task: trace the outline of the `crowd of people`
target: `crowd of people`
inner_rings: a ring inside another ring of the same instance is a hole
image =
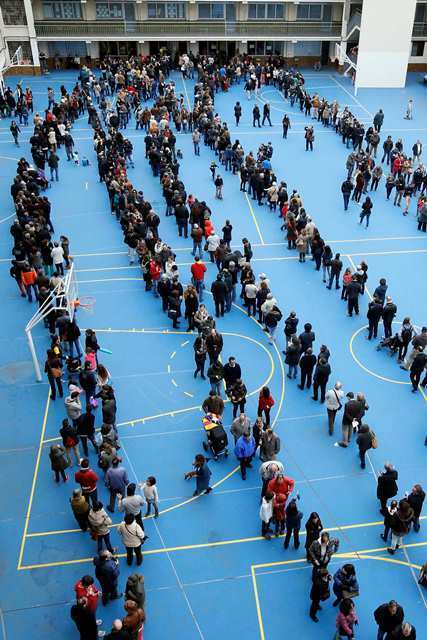
[[[59,149],[64,144],[67,160],[76,160],[71,130],[74,120],[87,112],[92,129],[100,182],[105,182],[111,208],[121,228],[130,264],[140,263],[146,290],[155,296],[176,329],[183,314],[194,337],[195,376],[204,380],[207,357],[210,392],[202,406],[206,414],[223,417],[222,385],[232,409],[231,434],[243,481],[259,451],[262,486],[260,514],[262,537],[283,536],[285,550],[292,540],[297,550],[303,514],[299,509],[294,480],[284,475],[283,464],[277,459],[281,442],[271,425],[270,412],[275,403],[269,388],[263,386],[258,397],[257,417],[253,424],[245,412],[248,391],[243,379],[241,366],[232,355],[222,364],[223,338],[203,299],[208,271],[203,259],[205,251],[217,269],[210,287],[217,320],[231,312],[239,294],[248,316],[257,316],[271,343],[276,344],[276,331],[283,315],[266,274],[254,274],[250,239],[242,238],[242,251],[232,250],[233,219],[218,230],[214,213],[207,203],[188,192],[179,174],[181,155],[174,132],[191,133],[195,156],[200,154],[200,140],[217,155],[210,167],[216,198],[222,198],[222,180],[216,162],[240,178],[240,189],[260,205],[279,212],[289,250],[297,250],[300,263],[310,254],[328,289],[341,289],[341,298],[347,302],[347,315],[359,314],[359,296],[365,293],[368,266],[362,261],[355,273],[343,267],[340,254],[331,251],[305,209],[299,192],[278,181],[272,166],[273,147],[270,142],[261,145],[256,155],[245,153],[239,139],[232,143],[228,125],[214,112],[215,93],[243,80],[248,99],[264,84],[272,84],[308,115],[337,130],[345,142],[352,139],[359,152],[346,182],[350,182],[355,167],[365,178],[358,199],[365,189],[367,170],[376,154],[375,138],[382,126],[377,117],[369,136],[366,154],[361,151],[359,124],[351,113],[305,92],[303,75],[272,60],[263,66],[238,58],[221,67],[213,58],[182,57],[177,63],[186,78],[197,74],[192,109],[169,78],[171,63],[167,55],[156,59],[105,60],[97,77],[84,67],[70,95],[62,85],[59,100],[52,89],[48,90],[48,107],[43,117],[36,112],[30,141],[33,166],[22,157],[11,190],[17,217],[11,227],[14,243],[11,273],[23,297],[43,308],[51,342],[45,365],[52,400],[65,395],[65,416],[60,431],[61,444],[52,445],[49,455],[56,482],[69,481],[66,471],[76,463],[75,487],[69,503],[80,530],[89,532],[98,545],[94,565],[101,592],[88,574],[75,585],[76,601],[70,612],[83,640],[98,636],[97,604],[120,598],[118,550],[109,539],[116,504],[124,519],[116,528],[125,548],[128,565],[142,563],[142,547],[146,539],[141,508],[146,506],[144,517],[159,516],[156,478],[150,475],[144,483],[131,482],[120,455],[121,444],[116,424],[117,404],[110,373],[98,359],[100,348],[94,330],[86,330],[83,354],[77,309],[72,318],[52,300],[51,291],[57,292],[71,259],[68,237],[62,236],[55,242],[49,199],[41,194],[48,186],[44,165],[50,167],[51,181],[58,181]],[[329,435],[333,435],[336,415],[343,408],[341,447],[348,447],[355,432],[362,469],[366,468],[366,452],[377,446],[376,435],[363,419],[369,407],[363,393],[347,392],[345,404],[343,386],[339,381],[327,389],[331,371],[329,348],[322,344],[316,357],[313,347],[316,338],[310,321],[298,336],[299,317],[293,310],[284,320],[285,356],[289,379],[295,379],[300,368],[300,389],[313,389],[313,400],[326,404]],[[358,621],[354,601],[360,593],[355,567],[346,563],[331,576],[327,566],[340,545],[324,529],[318,513],[312,513],[304,526],[307,560],[313,565],[309,616],[317,623],[321,602],[329,599],[331,582],[335,596],[337,637],[352,638]],[[173,249],[159,237],[160,216],[128,177],[128,168],[134,168],[132,143],[122,135],[134,117],[136,128],[145,129],[145,153],[154,177],[159,179],[165,203],[165,216],[175,216],[178,236],[191,237],[193,260],[185,289]],[[378,492],[385,526],[384,541],[392,534],[389,552],[394,554],[411,528],[417,531],[425,494],[420,485],[399,501],[387,501],[397,495],[397,473],[389,462],[378,479]],[[140,574],[130,574],[124,592],[125,616],[114,621],[108,638],[140,639],[145,618],[144,577]],[[409,372],[416,392],[426,365],[427,329],[405,333],[408,318],[397,337],[400,362]],[[379,606],[374,613],[380,639],[415,638],[415,627],[404,620],[403,608],[393,601]],[[393,338],[391,326],[397,310],[382,278],[368,308],[369,339],[376,338],[380,319],[384,323],[385,341]],[[197,453],[187,478],[196,478],[195,496],[211,493],[209,457]],[[110,503],[105,508],[97,493],[101,473]],[[9,111],[21,120],[21,108],[12,107],[11,93],[5,96]],[[100,472],[93,470],[87,444],[91,442]],[[368,198],[362,206],[368,225],[372,204]],[[101,402],[102,426],[96,430],[97,403]],[[25,94],[18,88],[16,104],[29,104]],[[262,124],[271,123],[268,103],[264,107]],[[241,115],[238,102],[234,110],[237,126]],[[308,150],[311,135],[308,126],[305,136]],[[420,574],[420,584],[426,583],[426,570]],[[62,388],[67,369],[67,392]],[[254,114],[254,124],[260,124],[260,115]],[[284,134],[291,122],[283,122]]]

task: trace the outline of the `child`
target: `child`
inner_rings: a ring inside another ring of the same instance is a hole
[[[85,363],[89,362],[91,366],[91,370],[94,371],[97,369],[96,354],[94,350],[89,347],[88,346],[85,350],[86,355],[85,356]]]
[[[273,510],[274,492],[267,492],[262,499],[260,510],[259,514],[262,522],[262,536],[269,540],[271,539],[271,535],[272,531],[270,528],[270,523],[272,519],[273,515]]]
[[[285,525],[285,514],[286,496],[283,494],[276,494],[273,503],[273,518],[275,525],[275,536],[278,537],[279,535],[284,533]]]
[[[347,287],[352,280],[352,272],[350,268],[348,266],[345,271],[342,278],[342,286],[341,299],[343,300],[347,300]]]
[[[157,518],[159,517],[159,513],[158,506],[159,500],[158,493],[156,485],[156,479],[153,475],[146,478],[146,482],[140,485],[147,503],[147,508],[145,516],[146,518],[151,512],[151,507],[153,504],[154,510],[154,517]]]
[[[80,162],[79,159],[79,155],[77,151],[73,151],[73,156],[74,164],[77,166],[79,166]]]

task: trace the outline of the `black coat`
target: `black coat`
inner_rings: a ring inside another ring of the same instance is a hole
[[[412,493],[406,498],[412,508],[414,512],[414,517],[419,517],[421,513],[425,496],[425,492],[421,490],[418,494]]]
[[[374,612],[374,617],[381,631],[390,633],[403,622],[404,618],[404,613],[403,608],[398,604],[395,616],[391,614],[389,609],[388,602],[379,606]]]
[[[372,435],[368,426],[369,425],[362,425],[359,430],[359,433],[356,441],[359,447],[359,451],[365,452],[372,448]]]
[[[75,623],[77,628],[80,633],[80,640],[97,640],[98,636],[98,630],[95,613],[92,612],[81,604],[76,604],[71,607],[70,614],[72,619]]]
[[[385,471],[378,477],[377,484],[377,495],[378,499],[384,498],[387,499],[394,497],[398,491],[397,482],[398,476],[398,472],[394,469]]]
[[[225,284],[222,280],[217,280],[212,283],[211,288],[211,292],[215,301],[224,301],[226,296],[227,290],[227,288]]]

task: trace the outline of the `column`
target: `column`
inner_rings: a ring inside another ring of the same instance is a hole
[[[345,59],[346,51],[346,39],[348,31],[348,22],[350,14],[350,0],[345,0],[343,7],[342,23],[341,36],[340,47],[341,45],[339,60],[339,65],[341,69],[343,68]]]
[[[30,43],[34,67],[40,67],[39,53],[34,23],[34,19],[32,7],[31,0],[24,0],[24,6],[26,14]]]
[[[364,0],[362,12],[355,89],[366,87],[377,88],[399,88],[405,86],[408,62],[410,51],[416,4],[416,0]]]

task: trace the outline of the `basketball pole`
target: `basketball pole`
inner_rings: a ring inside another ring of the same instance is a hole
[[[25,331],[33,363],[37,382],[42,382],[42,377],[40,368],[35,348],[34,343],[30,329],[26,329]]]

